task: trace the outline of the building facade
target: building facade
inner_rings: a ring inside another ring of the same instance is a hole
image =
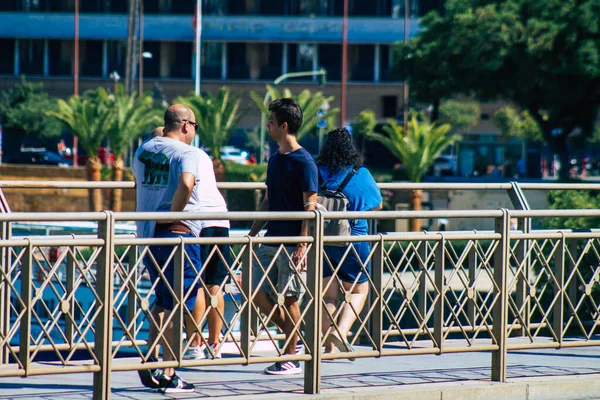
[[[247,93],[251,90],[264,93],[266,85],[284,73],[323,69],[327,70],[327,83],[319,87],[317,76],[285,81],[281,86],[296,88],[307,87],[335,97],[332,107],[339,107],[342,48],[342,26],[343,0],[202,0],[201,80],[203,91],[214,91],[226,84],[243,98],[247,107],[254,107]],[[44,82],[46,90],[53,96],[67,97],[73,93],[74,17],[75,0],[1,0],[0,8],[0,90],[14,85],[22,74],[30,80]],[[347,122],[351,122],[365,108],[373,109],[379,121],[402,116],[402,83],[391,71],[393,44],[404,39],[405,21],[404,0],[349,0],[348,51]],[[143,65],[141,77],[144,90],[152,90],[158,85],[168,100],[194,90],[194,47],[195,0],[143,0]],[[79,0],[80,92],[100,86],[113,87],[111,73],[116,72],[123,78],[125,71],[128,0]],[[473,147],[488,147],[494,152],[500,139],[491,117],[498,104],[482,104],[482,119],[473,132]],[[432,10],[442,7],[444,0],[409,0],[409,37],[416,35],[420,31],[419,18]],[[259,123],[259,113],[247,112],[240,124],[241,129],[254,129]],[[495,162],[500,162],[500,156],[494,158]]]
[[[339,84],[341,72],[343,0],[204,0],[201,50],[203,91],[226,83],[241,93],[251,89],[263,90],[265,85],[284,73],[326,69],[328,84],[320,89],[339,98]],[[46,81],[49,91],[60,96],[67,96],[73,92],[68,83],[73,77],[74,31],[74,0],[3,0],[0,5],[0,83],[4,88],[20,75]],[[392,44],[404,38],[404,0],[349,0],[348,93],[348,118],[353,119],[366,103],[361,98],[366,90],[379,94],[376,102],[371,96],[367,101],[380,118],[395,117],[402,108],[402,84],[390,72]],[[143,73],[144,87],[150,90],[157,81],[168,96],[186,93],[192,88],[194,73],[194,24],[195,0],[143,0]],[[110,75],[114,70],[121,76],[125,75],[127,27],[127,0],[80,0],[80,73],[82,90],[99,81],[110,87]],[[438,5],[438,0],[411,0],[409,31],[411,37],[419,31],[418,18]],[[318,81],[309,77],[289,84],[311,85],[310,80]],[[249,125],[254,121],[248,117],[242,124]]]

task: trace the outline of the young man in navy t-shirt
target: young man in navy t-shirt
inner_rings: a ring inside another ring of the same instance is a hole
[[[259,211],[310,211],[316,208],[318,185],[318,173],[316,163],[308,152],[299,145],[295,135],[302,125],[302,109],[293,99],[284,98],[273,101],[269,106],[270,115],[267,127],[271,139],[278,143],[279,151],[269,158],[266,183],[268,187]],[[286,247],[292,255],[292,263],[283,250],[268,274],[268,278],[277,289],[277,293],[272,290],[272,286],[266,280],[259,286],[267,268],[273,260],[280,246],[276,245],[261,245],[256,254],[260,264],[253,265],[253,283],[258,291],[255,297],[255,302],[263,313],[269,315],[276,305],[277,295],[282,294],[285,299],[284,303],[287,313],[280,309],[276,310],[271,319],[286,333],[288,341],[285,354],[295,355],[298,334],[292,332],[300,317],[299,299],[305,290],[301,281],[305,276],[306,263],[305,254],[307,247],[306,243]],[[308,230],[307,221],[268,221],[266,236],[276,237],[289,236],[307,236]],[[278,375],[297,374],[302,372],[298,361],[277,362],[266,369],[264,373]],[[248,235],[255,236],[265,225],[265,221],[255,221]]]

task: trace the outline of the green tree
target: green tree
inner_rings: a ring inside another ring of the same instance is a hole
[[[147,95],[139,96],[135,93],[128,96],[125,93],[124,88],[121,84],[115,93],[108,96],[108,100],[112,113],[106,133],[110,143],[111,149],[114,153],[115,159],[112,165],[112,181],[122,181],[124,164],[123,159],[123,155],[132,144],[133,140],[138,138],[146,132],[162,124],[161,113],[158,109],[154,107],[152,97]],[[121,211],[122,197],[122,189],[112,189],[110,209],[117,212]]]
[[[332,129],[335,125],[335,117],[339,112],[339,108],[328,108],[328,104],[334,100],[333,96],[325,97],[322,92],[317,92],[313,93],[307,89],[302,90],[299,94],[294,94],[291,90],[287,88],[280,90],[275,87],[270,85],[266,85],[269,100],[265,101],[264,97],[253,91],[250,92],[250,96],[254,101],[264,115],[268,118],[270,114],[268,108],[270,101],[281,98],[292,98],[297,101],[303,112],[303,123],[296,136],[299,141],[306,133],[314,132],[320,119],[316,114],[321,110],[328,109],[322,117],[327,121],[327,129]]]
[[[548,192],[549,208],[561,210],[568,209],[585,209],[596,210],[600,208],[600,196],[597,191],[573,190],[556,190]],[[597,229],[600,224],[600,217],[556,217],[552,218],[546,218],[542,220],[544,227],[550,229]]]
[[[509,106],[505,106],[495,112],[494,119],[502,134],[505,139],[509,139],[510,137],[514,137],[525,140],[537,142],[543,142],[544,138],[538,124],[531,116],[528,111],[519,112],[512,107]]]
[[[3,126],[6,132],[10,132],[22,136],[28,135],[40,137],[55,137],[60,135],[62,126],[55,120],[46,116],[45,113],[49,111],[56,111],[57,108],[55,100],[49,97],[47,93],[43,92],[43,84],[28,82],[25,77],[21,77],[21,81],[12,88],[4,91],[0,93],[0,122]]]
[[[359,113],[358,117],[352,125],[352,132],[354,136],[361,139],[361,155],[364,157],[366,145],[366,139],[369,134],[373,132],[377,124],[376,117],[374,111],[369,109],[365,109]]]
[[[244,113],[240,111],[241,99],[236,97],[231,96],[231,89],[228,87],[223,87],[215,94],[205,94],[198,96],[191,94],[186,97],[180,97],[175,100],[176,103],[180,103],[188,106],[194,112],[198,126],[198,132],[203,145],[210,148],[213,156],[213,164],[218,180],[225,180],[225,165],[221,160],[221,148],[227,144],[232,133],[236,128]]]
[[[93,91],[86,92],[83,96],[72,96],[66,101],[59,99],[57,103],[58,111],[50,111],[45,114],[54,118],[79,139],[79,143],[85,150],[88,155],[86,166],[89,181],[101,181],[101,163],[98,157],[98,149],[103,143],[107,134],[108,126],[110,126],[113,113],[108,94],[105,89],[99,88]],[[102,194],[100,189],[91,189],[89,198],[91,211],[100,211],[102,207]]]
[[[394,120],[388,120],[388,125],[383,128],[385,134],[377,133],[370,133],[368,137],[383,144],[394,156],[398,158],[405,168],[408,178],[412,182],[420,182],[424,174],[433,165],[433,161],[448,147],[460,139],[459,135],[450,135],[451,128],[450,124],[438,125],[425,120],[420,122],[415,114],[408,123],[408,130],[404,133],[404,128]],[[410,210],[421,210],[422,190],[411,190],[410,197]],[[411,231],[420,231],[420,220],[413,219],[409,222]]]
[[[585,137],[591,136],[600,105],[600,36],[597,31],[600,24],[600,3],[596,0],[572,0],[558,1],[536,0],[447,0],[444,16],[431,12],[421,22],[424,30],[406,46],[397,45],[396,69],[402,77],[408,78],[421,100],[432,101],[461,94],[482,99],[498,99],[510,102],[522,110],[526,110],[537,123],[545,140],[559,157],[563,166],[569,165],[568,139],[577,129]],[[560,168],[560,178],[565,180],[569,179],[568,168]]]
[[[481,115],[481,110],[479,104],[475,102],[469,102],[453,100],[452,99],[443,102],[440,106],[439,111],[439,118],[436,122],[441,125],[444,124],[450,124],[454,132],[468,130],[477,124]]]

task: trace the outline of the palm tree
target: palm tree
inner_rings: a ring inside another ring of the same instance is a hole
[[[106,138],[107,127],[110,123],[113,113],[109,104],[108,93],[103,88],[99,88],[88,93],[84,97],[72,96],[66,101],[59,99],[57,105],[59,110],[46,113],[49,117],[54,117],[59,121],[76,136],[88,155],[86,165],[88,181],[101,181],[101,163],[98,157],[98,149]],[[100,189],[90,189],[90,210],[99,212],[102,208],[102,194]]]
[[[434,160],[449,146],[462,138],[458,135],[448,135],[451,129],[450,124],[437,125],[426,120],[420,122],[414,114],[408,124],[408,132],[405,133],[403,127],[394,120],[389,120],[387,125],[383,129],[387,135],[376,133],[368,133],[368,138],[380,142],[387,148],[401,161],[411,182],[417,183],[421,181],[424,174],[433,164]],[[410,210],[421,210],[421,204],[422,190],[410,190]],[[420,231],[420,221],[413,218],[410,222],[410,231]]]
[[[198,96],[191,94],[186,97],[180,97],[175,100],[176,103],[180,103],[186,105],[194,112],[198,126],[198,134],[203,145],[210,148],[213,156],[213,165],[218,182],[225,180],[225,165],[221,159],[221,148],[227,144],[232,133],[236,128],[244,113],[240,111],[241,98],[231,97],[231,89],[228,87],[222,87],[215,95],[207,93]]]
[[[111,148],[114,154],[115,159],[112,165],[112,181],[122,181],[124,165],[123,159],[123,155],[132,143],[133,140],[139,137],[145,132],[161,124],[160,111],[153,106],[153,101],[151,97],[144,95],[139,97],[134,93],[129,96],[125,94],[124,88],[121,84],[114,95],[109,96],[113,113],[112,121],[108,128],[107,133]],[[111,193],[111,198],[110,209],[117,212],[121,211],[122,197],[122,189],[113,189]]]
[[[286,88],[281,91],[275,87],[270,85],[266,85],[268,96],[271,100],[282,98],[292,98],[297,101],[303,112],[303,122],[302,126],[296,135],[298,141],[306,134],[315,130],[320,119],[325,119],[328,123],[328,128],[335,126],[335,117],[340,112],[338,108],[328,109],[328,104],[334,100],[334,96],[325,97],[322,92],[313,93],[307,89],[302,90],[299,94],[295,95],[290,90]],[[265,101],[264,97],[251,90],[250,95],[261,111],[268,118],[270,114],[268,110],[269,101]],[[320,110],[326,111],[320,118],[317,114]]]

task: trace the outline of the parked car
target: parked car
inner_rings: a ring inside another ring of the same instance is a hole
[[[63,158],[57,153],[49,151],[22,151],[16,154],[10,155],[5,158],[5,163],[20,164],[49,165],[63,167],[72,166],[72,161]]]
[[[221,160],[228,160],[236,162],[236,163],[247,164],[248,152],[242,150],[234,146],[223,146],[221,149]]]
[[[456,176],[458,171],[457,170],[457,160],[456,156],[442,155],[434,160],[433,167],[433,174],[436,176]]]

